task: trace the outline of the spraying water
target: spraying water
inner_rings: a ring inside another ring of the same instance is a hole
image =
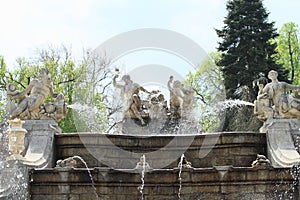
[[[106,130],[107,127],[106,126],[107,122],[103,120],[106,119],[105,113],[98,110],[98,108],[94,106],[90,106],[85,104],[75,103],[76,104],[68,105],[68,108],[70,108],[78,112],[80,117],[84,117],[82,119],[87,127],[91,132],[94,132]],[[77,129],[80,129],[80,126],[76,126],[77,130],[77,131],[83,131]]]
[[[246,106],[252,106],[253,108],[254,104],[253,103],[237,99],[231,99],[223,101],[217,103],[214,107],[214,110],[217,111],[224,111],[229,108],[230,110],[230,108]]]

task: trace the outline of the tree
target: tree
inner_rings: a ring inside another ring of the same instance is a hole
[[[299,33],[299,30],[298,25],[293,22],[289,22],[284,24],[283,25],[279,32],[279,37],[272,41],[277,44],[277,49],[276,47],[277,52],[274,56],[275,59],[277,63],[282,65],[290,71],[289,76],[290,81],[294,84],[299,85],[300,83],[300,45],[298,37]]]
[[[109,132],[117,123],[115,119],[112,115],[116,112],[121,110],[120,108],[116,109],[112,104],[116,96],[114,96],[114,89],[112,86],[112,81],[114,74],[113,65],[112,67],[111,61],[106,55],[106,53],[100,55],[99,53],[95,52],[89,52],[89,50],[83,60],[84,70],[81,74],[79,81],[79,87],[76,88],[75,100],[79,107],[86,107],[81,111],[83,115],[87,116],[85,121],[88,121],[88,129],[92,131],[100,131]]]
[[[271,55],[275,54],[276,44],[270,42],[271,39],[275,39],[278,35],[274,26],[274,22],[269,23],[267,22],[269,13],[268,14],[263,5],[262,0],[229,0],[227,3],[227,8],[228,14],[224,21],[225,25],[221,30],[216,30],[217,34],[222,40],[217,49],[222,53],[221,58],[217,64],[221,69],[223,73],[227,100],[228,99],[240,99],[251,102],[256,98],[257,93],[257,89],[252,86],[254,81],[266,76],[271,69],[278,71],[280,80],[287,81],[287,75],[288,71],[274,61]],[[226,117],[224,128],[226,130],[236,130],[242,128],[247,128],[252,127],[244,123],[252,123],[251,121],[243,123],[245,126],[240,126],[241,122],[235,122],[238,127],[233,124],[233,112],[230,113]],[[247,113],[248,115],[253,108],[249,108]]]
[[[6,85],[6,73],[7,69],[6,64],[4,60],[4,57],[0,55],[0,119],[2,119],[5,115],[5,105],[6,97],[5,93]]]

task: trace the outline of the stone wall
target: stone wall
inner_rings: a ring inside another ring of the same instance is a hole
[[[95,168],[91,172],[93,178],[95,189],[94,189],[86,169],[55,169],[33,170],[31,176],[32,181],[31,186],[31,200],[46,200],[50,199],[63,200],[67,199],[78,200],[92,200],[97,199],[97,195],[101,200],[136,200],[140,199],[151,200],[172,200],[179,199],[178,194],[180,194],[181,199],[192,200],[196,199],[207,200],[218,200],[222,199],[231,200],[256,200],[293,199],[298,199],[293,189],[293,179],[288,170],[268,168],[239,168],[231,167],[226,171],[220,171],[214,168],[188,169],[183,169],[181,174],[182,182],[178,181],[179,175],[179,169],[168,169],[154,170],[145,174],[144,180],[145,184],[142,193],[137,189],[142,185],[141,176],[137,171],[121,171],[105,168]]]
[[[65,168],[59,167],[44,169],[33,169],[30,173],[30,194],[32,200],[63,200],[67,199],[80,200],[98,199],[103,200],[173,200],[178,199],[185,200],[218,200],[222,199],[231,200],[253,200],[298,199],[298,190],[297,183],[291,174],[290,169],[276,168],[265,166],[251,167],[251,163],[255,160],[258,154],[266,154],[266,135],[262,133],[248,133],[237,132],[233,133],[222,133],[194,135],[138,137],[119,135],[106,135],[97,133],[93,134],[89,133],[56,134],[55,138],[56,160],[71,157],[75,155],[83,158],[87,162],[88,170],[80,161],[75,168]],[[150,166],[144,176],[144,187],[141,193],[139,189],[142,185],[142,169],[136,167],[141,158],[133,156],[144,154],[147,162]],[[192,168],[184,168],[180,171],[178,164],[181,152],[184,152],[186,159],[192,163]],[[111,164],[120,163],[121,168],[105,167],[109,159]],[[162,168],[155,168],[156,162],[166,162],[171,162]],[[151,156],[151,152],[158,151],[160,155]],[[94,156],[101,153],[105,156],[100,159]],[[170,157],[178,154],[177,159],[171,161]],[[123,153],[121,149],[129,154]],[[169,148],[164,149],[165,145]]]
[[[140,153],[145,153],[147,161],[153,168],[159,163],[166,162],[165,168],[172,168],[177,167],[179,160],[173,160],[169,157],[175,157],[179,158],[183,152],[187,159],[192,162],[193,167],[202,168],[216,166],[220,165],[225,166],[230,165],[240,167],[249,167],[256,158],[257,153],[266,155],[266,138],[264,133],[251,133],[231,132],[229,133],[202,134],[194,136],[164,136],[142,137],[137,137],[122,135],[111,135],[83,133],[79,134],[56,134],[56,159],[62,159],[76,155],[80,156],[87,162],[89,167],[102,167],[107,166],[107,160],[114,166],[121,166],[121,168],[134,168],[140,157]],[[156,151],[160,150],[158,154],[153,154],[149,158],[147,153]],[[114,147],[118,147],[126,151],[125,153]],[[169,146],[163,149],[167,145]]]

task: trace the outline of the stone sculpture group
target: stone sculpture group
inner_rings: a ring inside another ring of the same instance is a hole
[[[17,118],[29,120],[32,119],[54,119],[57,123],[66,116],[68,110],[67,105],[67,101],[63,94],[58,94],[54,93],[53,85],[52,80],[49,75],[49,70],[46,68],[42,68],[39,75],[37,79],[32,80],[26,88],[22,91],[17,90],[17,87],[13,84],[7,82],[7,95],[9,99],[7,107],[7,111],[9,114],[10,118]],[[49,95],[55,100],[45,103],[45,102]]]
[[[124,84],[117,83],[118,74],[116,74],[113,79],[113,83],[114,87],[121,90],[121,99],[123,103],[123,115],[125,119],[137,119],[142,126],[147,124],[147,121],[151,120],[164,119],[187,119],[189,118],[194,106],[194,91],[192,88],[184,86],[180,81],[174,79],[171,75],[167,84],[170,94],[169,107],[166,99],[162,92],[158,90],[154,90],[150,92],[138,84],[132,81],[129,75],[125,75],[121,78]],[[145,99],[141,99],[140,92],[148,93],[148,97]]]
[[[268,119],[298,118],[300,118],[300,95],[299,97],[300,90],[300,86],[292,85],[285,82],[281,82],[277,80],[278,74],[276,71],[272,70],[268,73],[268,78],[272,81],[265,85],[259,83],[259,90],[258,94],[257,99],[254,103],[255,105],[254,109],[254,113],[260,120],[264,122]],[[294,94],[289,94],[288,91],[292,91],[290,90],[294,91]]]

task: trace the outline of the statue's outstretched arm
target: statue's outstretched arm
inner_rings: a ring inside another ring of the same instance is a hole
[[[296,90],[300,92],[300,86],[290,84],[283,82],[285,83],[285,87],[288,89],[292,90]]]
[[[49,87],[51,97],[55,98],[59,95],[58,94],[54,92],[52,83],[50,87],[50,89]]]
[[[173,76],[170,76],[169,80],[167,84],[169,91],[174,92],[173,89],[172,85],[171,85],[173,81]]]
[[[29,94],[34,86],[36,85],[36,81],[34,80],[35,81],[31,81],[27,87],[22,91],[18,93],[18,97],[16,98],[23,98]]]
[[[124,86],[117,83],[116,79],[120,76],[119,75],[115,75],[113,78],[113,86],[116,88],[123,88]]]

